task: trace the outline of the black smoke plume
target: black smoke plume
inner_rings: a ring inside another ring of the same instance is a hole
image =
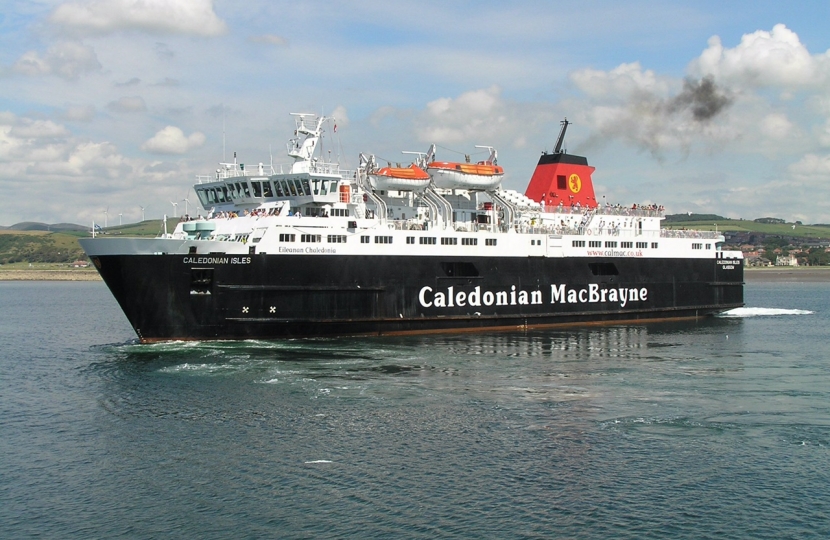
[[[718,114],[732,103],[732,99],[717,87],[712,77],[706,77],[700,80],[685,79],[682,92],[667,102],[667,113],[672,114],[689,108],[695,121],[707,121]]]

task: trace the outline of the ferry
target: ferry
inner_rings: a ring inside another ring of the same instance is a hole
[[[613,324],[704,317],[743,306],[743,254],[723,249],[724,235],[711,231],[668,230],[660,226],[665,214],[660,206],[598,204],[592,184],[593,169],[585,157],[568,154],[562,147],[569,121],[563,121],[553,152],[543,152],[523,194],[500,186],[504,174],[493,148],[488,159],[476,164],[436,161],[434,146],[408,166],[379,167],[373,155],[361,155],[356,170],[345,170],[318,148],[335,119],[311,114],[293,114],[297,130],[286,146],[291,162],[284,166],[224,162],[210,175],[197,178],[194,188],[204,211],[201,217],[183,219],[154,239],[94,236],[79,241],[119,304],[140,341],[277,339],[327,336],[418,334],[441,332],[477,332],[597,324]]]

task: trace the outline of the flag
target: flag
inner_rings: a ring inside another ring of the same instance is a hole
[[[337,131],[337,124],[335,124],[333,128],[334,133],[338,132]]]

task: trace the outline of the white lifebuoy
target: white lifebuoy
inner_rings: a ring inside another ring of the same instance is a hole
[[[587,233],[588,235],[592,235],[592,231],[591,229],[587,229]]]

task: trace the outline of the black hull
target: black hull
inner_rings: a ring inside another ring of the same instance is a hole
[[[93,260],[141,341],[237,339],[270,339],[346,335],[373,335],[488,330],[675,319],[707,316],[743,305],[743,261],[718,259],[576,258],[506,258],[366,256],[276,255],[261,254],[248,256],[128,255],[94,256]]]

